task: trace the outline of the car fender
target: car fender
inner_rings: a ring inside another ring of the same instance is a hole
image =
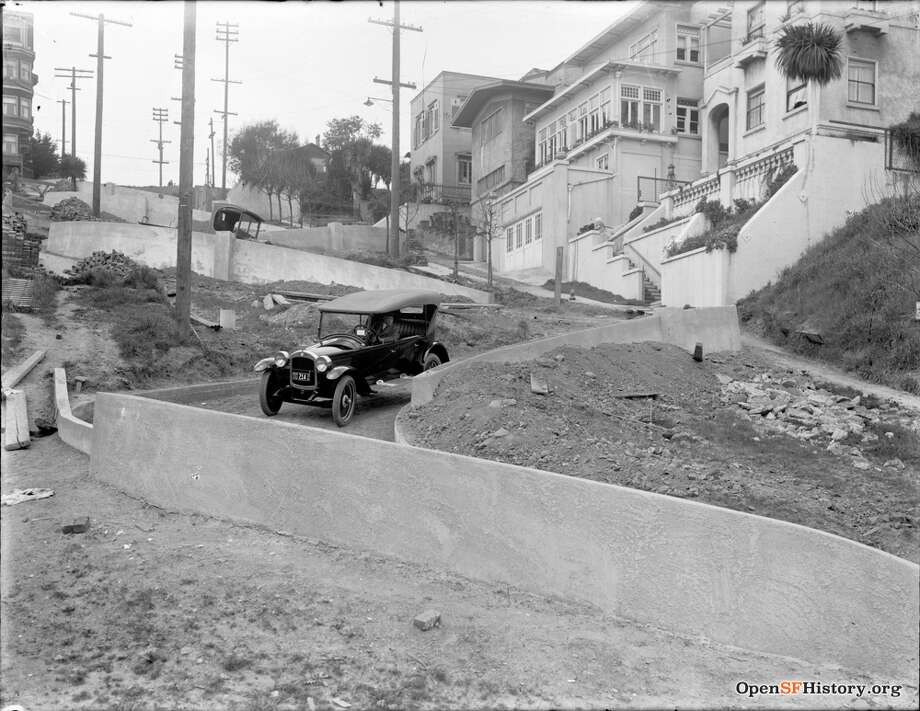
[[[428,348],[424,353],[422,357],[422,363],[429,353],[433,353],[439,357],[442,363],[446,363],[450,361],[446,348],[442,343],[435,341]]]
[[[331,368],[325,375],[325,378],[330,381],[334,381],[339,379],[343,375],[350,372],[354,372],[356,370],[351,366],[343,365]]]
[[[253,368],[254,372],[261,372],[267,370],[272,370],[276,369],[275,360],[275,356],[264,358],[257,362]]]

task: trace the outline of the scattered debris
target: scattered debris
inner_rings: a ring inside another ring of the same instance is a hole
[[[67,534],[79,534],[84,533],[89,529],[90,521],[89,517],[83,517],[70,524],[66,524],[62,526],[62,533]]]
[[[696,342],[693,353],[693,360],[697,362],[702,362],[703,358],[703,348],[702,343]]]
[[[271,294],[267,294],[262,298],[262,303],[265,310],[271,310],[275,307],[275,303],[273,299]]]
[[[623,399],[656,399],[660,396],[658,392],[630,392],[626,393],[617,393],[613,395],[614,398]]]
[[[81,259],[65,272],[65,283],[72,284],[80,284],[87,283],[94,272],[102,271],[110,273],[122,279],[127,277],[141,266],[121,252],[113,250],[111,252],[97,251],[88,256]]]
[[[440,613],[432,609],[428,609],[423,612],[414,618],[413,623],[415,627],[423,631],[427,631],[435,627],[440,626],[441,618]]]
[[[351,707],[351,704],[337,697],[331,697],[331,702],[335,705],[341,708],[345,708],[346,709]]]
[[[59,202],[51,208],[50,220],[55,221],[99,221],[99,218],[94,216],[90,205],[76,197],[71,197]]]
[[[547,382],[532,373],[530,375],[530,388],[532,393],[542,395],[548,395],[549,391]]]
[[[10,506],[29,501],[47,498],[54,495],[54,491],[50,489],[40,488],[28,488],[26,489],[18,489],[8,494],[4,495],[0,499],[0,504]]]

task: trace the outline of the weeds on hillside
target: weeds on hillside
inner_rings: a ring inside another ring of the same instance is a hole
[[[585,298],[601,302],[615,304],[638,305],[644,305],[644,301],[633,299],[628,299],[620,295],[599,288],[591,284],[577,281],[570,281],[561,283],[561,292],[567,298],[572,294]],[[543,284],[543,288],[550,290],[555,290],[555,278],[550,278]]]
[[[25,327],[20,319],[14,314],[7,312],[2,312],[2,332],[2,359],[5,363],[17,355],[25,332]]]
[[[840,365],[872,381],[885,383],[912,393],[920,393],[920,325],[913,318],[916,302],[920,300],[920,195],[910,194],[881,201],[852,216],[845,225],[805,252],[799,262],[783,271],[777,281],[738,303],[740,316],[771,340],[800,353]],[[814,344],[799,334],[807,323],[807,330],[820,332],[823,345]]]

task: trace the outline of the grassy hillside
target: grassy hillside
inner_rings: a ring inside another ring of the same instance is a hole
[[[843,226],[806,252],[795,266],[785,269],[777,281],[739,302],[739,313],[745,326],[783,347],[842,367],[872,381],[920,394],[920,321],[914,320],[915,305],[920,299],[920,194],[914,192],[910,196],[888,199],[855,214]]]

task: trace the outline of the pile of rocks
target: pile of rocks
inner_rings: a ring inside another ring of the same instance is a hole
[[[75,197],[70,197],[58,203],[51,208],[51,214],[50,219],[53,221],[99,221],[99,218],[93,216],[91,207],[80,199]]]
[[[795,438],[824,446],[829,452],[852,457],[854,466],[865,470],[872,466],[865,458],[860,446],[878,441],[878,435],[866,426],[883,422],[883,413],[877,408],[866,407],[861,396],[851,397],[842,396],[814,386],[811,382],[801,384],[794,378],[776,379],[769,372],[754,376],[752,381],[736,380],[721,374],[717,375],[722,389],[722,401],[736,404],[756,426],[768,431],[784,433]],[[896,468],[903,468],[903,463],[894,461],[887,463]]]
[[[108,272],[123,279],[139,268],[138,264],[122,253],[114,250],[108,253],[99,250],[80,260],[65,272],[67,283],[72,284],[88,283],[93,273],[100,271]]]

